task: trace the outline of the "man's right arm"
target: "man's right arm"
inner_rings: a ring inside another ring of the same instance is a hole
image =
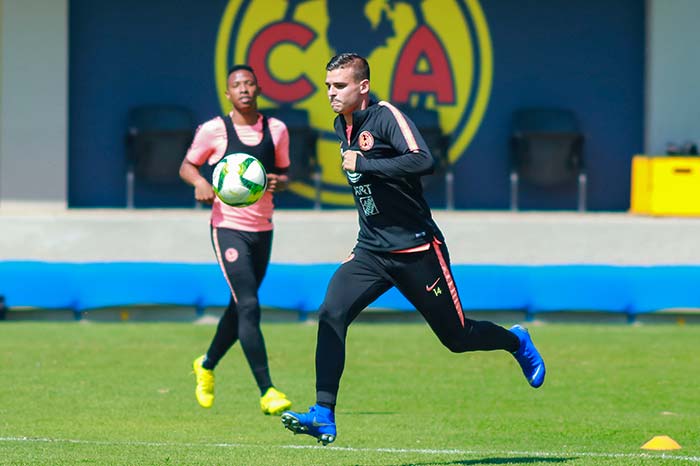
[[[182,180],[194,187],[194,191],[195,199],[200,202],[210,204],[213,202],[215,194],[209,180],[206,179],[200,174],[199,167],[206,162],[215,149],[212,143],[213,139],[208,123],[206,123],[198,128],[193,141],[179,169],[179,174]]]
[[[203,203],[210,204],[213,202],[215,194],[209,181],[202,176],[199,171],[199,167],[185,158],[182,163],[179,170],[179,175],[185,182],[194,187],[194,195],[196,200]]]

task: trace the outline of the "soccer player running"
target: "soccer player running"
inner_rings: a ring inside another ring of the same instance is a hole
[[[286,189],[288,181],[287,172],[289,165],[289,136],[287,126],[278,119],[265,117],[257,111],[257,98],[261,91],[254,70],[246,65],[236,65],[229,70],[225,95],[234,107],[228,115],[218,116],[202,124],[199,128],[180,168],[180,177],[194,188],[195,200],[212,205],[211,222],[211,239],[216,258],[225,276],[231,291],[230,302],[221,318],[206,354],[195,359],[193,365],[196,381],[195,396],[201,407],[210,408],[214,401],[214,369],[229,349],[239,340],[261,394],[260,405],[263,413],[276,415],[292,406],[284,393],[275,389],[271,380],[265,343],[260,327],[261,313],[258,297],[258,291],[269,264],[273,234],[273,193]],[[200,167],[205,164],[214,165],[226,154],[244,152],[257,158],[265,167],[267,174],[267,190],[259,202],[244,208],[235,208],[222,203],[215,194],[209,180],[200,174]]]
[[[288,411],[282,414],[281,421],[291,432],[312,435],[325,445],[336,439],[335,404],[345,361],[345,343],[348,327],[361,311],[394,285],[420,312],[445,347],[454,352],[505,350],[515,357],[530,385],[537,388],[544,382],[545,366],[526,329],[517,325],[508,330],[491,322],[471,320],[464,315],[451,270],[447,246],[423,196],[420,177],[432,172],[436,163],[414,123],[390,103],[370,99],[370,70],[366,59],[354,53],[343,53],[332,58],[327,65],[326,85],[331,107],[337,115],[334,122],[335,133],[341,141],[342,165],[352,190],[359,217],[360,230],[354,250],[333,275],[320,309],[316,351],[316,404],[305,413]]]

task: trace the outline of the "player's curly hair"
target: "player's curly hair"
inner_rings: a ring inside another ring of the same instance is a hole
[[[367,60],[363,57],[356,53],[341,53],[331,58],[326,66],[326,70],[329,71],[342,68],[349,67],[353,68],[353,76],[357,83],[365,79],[370,80],[370,68]]]

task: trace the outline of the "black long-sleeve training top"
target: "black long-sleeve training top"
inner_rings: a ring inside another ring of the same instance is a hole
[[[335,131],[341,142],[341,153],[347,150],[361,151],[362,155],[357,157],[355,172],[345,172],[351,188],[359,215],[358,247],[376,251],[396,251],[416,247],[430,242],[435,237],[443,241],[442,234],[432,218],[430,209],[424,198],[420,177],[432,173],[436,162],[414,123],[391,103],[371,101],[367,109],[354,112],[351,133],[348,142],[346,122],[342,115],[338,115],[334,122]]]

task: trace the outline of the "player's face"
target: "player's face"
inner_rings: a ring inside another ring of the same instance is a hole
[[[257,97],[260,92],[255,76],[249,70],[238,70],[228,76],[227,84],[226,97],[238,111],[244,112],[247,110],[257,110]]]
[[[352,67],[346,67],[327,71],[326,80],[327,93],[331,107],[335,113],[346,115],[350,114],[356,110],[361,109],[365,98],[369,92],[369,82],[367,79],[357,82],[354,77]]]

